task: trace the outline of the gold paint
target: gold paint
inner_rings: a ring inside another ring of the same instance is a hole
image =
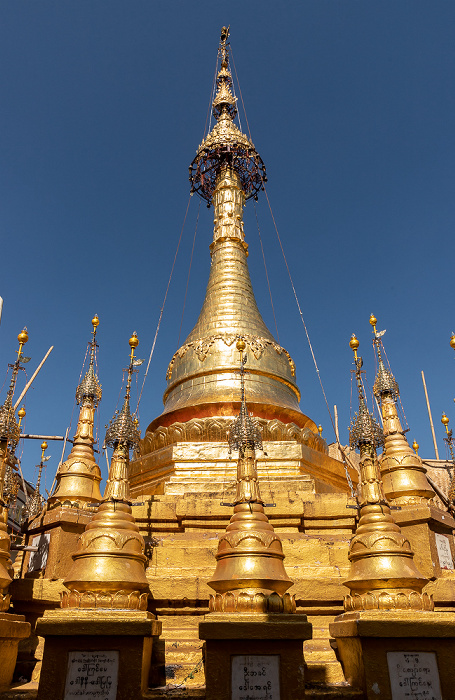
[[[412,446],[412,447],[418,457],[418,453],[419,445],[416,440],[414,440]]]
[[[80,405],[80,410],[76,432],[74,436],[72,449],[67,459],[59,466],[56,477],[56,488],[48,500],[48,507],[52,508],[59,505],[74,506],[84,508],[93,503],[99,503],[102,499],[99,485],[101,480],[101,471],[96,462],[93,447],[95,441],[94,436],[94,419],[96,407],[101,397],[102,392],[94,368],[94,363],[96,343],[96,334],[99,320],[96,315],[91,321],[93,328],[89,369],[77,389],[75,398]]]
[[[129,410],[131,379],[134,369],[134,350],[138,343],[137,337],[134,333],[129,342],[131,350],[125,398],[122,410],[110,423],[106,436],[106,442],[114,447],[105,494],[93,518],[78,541],[78,548],[73,557],[74,563],[64,582],[68,591],[63,591],[61,603],[63,608],[118,608],[134,610],[146,610],[149,589],[144,567],[146,560],[144,553],[144,542],[132,513],[129,492],[128,476],[129,450],[137,444],[138,432]]]
[[[376,452],[374,419],[366,408],[360,369],[363,361],[356,357],[356,376],[359,398],[359,412],[351,432],[355,437],[351,444],[360,447],[360,477],[359,494],[360,520],[355,534],[350,544],[348,557],[351,563],[349,578],[345,583],[350,589],[350,595],[346,596],[344,606],[346,611],[373,609],[387,610],[396,609],[433,610],[433,599],[421,590],[429,580],[420,574],[414,562],[410,543],[392,517],[383,487]],[[351,346],[356,355],[358,345]]]
[[[168,370],[168,387],[164,397],[164,412],[161,420],[169,414],[191,407],[194,418],[198,415],[198,404],[216,404],[233,401],[237,382],[237,370],[232,360],[231,346],[240,336],[252,352],[246,384],[251,405],[258,403],[275,406],[301,413],[298,403],[300,396],[294,379],[295,365],[287,352],[278,345],[266,326],[258,310],[249,275],[244,238],[243,221],[244,196],[237,173],[229,167],[223,167],[218,175],[213,198],[215,218],[213,242],[211,248],[212,262],[205,300],[197,323],[181,348],[175,353]]]
[[[384,444],[384,450],[380,461],[380,465],[386,498],[393,503],[399,505],[408,505],[424,503],[436,496],[426,478],[426,469],[417,453],[410,447],[401,426],[397,411],[396,403],[392,397],[384,395],[382,399],[381,408],[383,418]]]
[[[384,449],[380,462],[385,495],[388,500],[397,505],[409,505],[423,503],[433,498],[435,494],[426,478],[426,470],[417,454],[409,446],[400,422],[397,410],[396,399],[399,395],[399,387],[391,371],[385,367],[381,351],[382,343],[380,338],[382,334],[377,333],[375,323],[374,328],[374,344],[378,358],[378,370],[373,389],[376,396],[380,401],[383,421]]]
[[[284,612],[289,613],[296,611],[294,597],[284,593],[293,584],[287,575],[283,564],[284,556],[281,541],[264,512],[264,504],[260,492],[256,464],[255,447],[262,448],[262,439],[257,425],[248,413],[245,400],[244,366],[247,358],[243,353],[244,343],[241,339],[237,346],[241,355],[241,407],[239,416],[231,425],[228,439],[230,448],[239,450],[237,466],[236,491],[234,502],[234,513],[224,535],[220,537],[216,556],[217,564],[215,572],[208,585],[216,591],[216,596],[210,596],[209,605],[211,612],[248,613]]]

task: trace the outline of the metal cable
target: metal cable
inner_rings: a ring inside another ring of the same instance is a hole
[[[149,358],[137,404],[135,413],[137,413],[141,399],[145,383],[154,351],[158,334],[160,327],[165,305],[173,274],[178,253],[180,246],[191,199],[191,193],[189,196],[185,214],[176,250],[170,274],[159,317],[151,349]]]
[[[262,239],[259,224],[256,205],[254,201],[254,207],[259,238],[262,254],[268,287],[273,315],[278,343],[280,342],[276,318],[273,301],[271,289],[266,262]]]
[[[184,315],[188,290],[193,257],[199,217],[201,201],[199,198],[199,202],[197,215],[194,235],[188,273],[183,305],[182,312],[181,321],[179,331],[177,346],[179,348]]]

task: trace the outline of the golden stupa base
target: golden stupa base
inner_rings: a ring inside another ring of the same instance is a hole
[[[0,691],[4,691],[10,687],[12,680],[17,658],[19,642],[23,639],[29,637],[31,630],[31,625],[25,621],[25,616],[5,613],[0,613]]]
[[[209,608],[210,612],[224,613],[252,613],[275,614],[280,613],[293,614],[296,610],[295,597],[287,593],[280,595],[275,592],[242,589],[221,593],[212,594],[209,599]]]
[[[206,700],[230,700],[240,695],[256,697],[261,689],[263,697],[278,697],[282,700],[293,700],[304,697],[305,691],[304,673],[303,642],[312,638],[312,626],[304,615],[269,614],[267,615],[229,614],[211,613],[199,625],[199,637],[205,641]]]
[[[161,623],[149,612],[123,610],[67,609],[47,611],[37,624],[37,633],[45,637],[44,653],[37,700],[62,700],[66,695],[66,688],[82,691],[91,690],[95,698],[95,692],[103,690],[106,697],[115,697],[119,700],[137,700],[148,687],[153,640],[161,634]],[[116,684],[118,693],[113,692]],[[111,694],[105,694],[109,688]]]
[[[336,640],[339,654],[347,682],[354,687],[363,690],[366,700],[392,700],[399,697],[409,697],[426,697],[440,700],[453,697],[453,661],[455,653],[455,613],[416,611],[369,611],[343,613],[330,624],[330,632]],[[401,693],[392,693],[392,688],[399,688]],[[416,691],[426,694],[414,695]]]

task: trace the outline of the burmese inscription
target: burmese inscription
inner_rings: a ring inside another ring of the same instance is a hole
[[[450,545],[449,537],[435,532],[435,537],[437,548],[439,561],[441,569],[454,570],[454,565]]]
[[[280,700],[280,659],[279,655],[237,655],[232,657],[231,692],[231,696],[232,700]]]
[[[387,656],[392,695],[392,700],[442,700],[436,654],[432,652],[388,652]]]
[[[73,651],[68,654],[68,666],[64,700],[71,700],[75,698],[82,700],[91,700],[95,698],[103,698],[107,700],[116,700],[117,694],[117,687],[119,656],[119,651],[95,651],[91,652]]]

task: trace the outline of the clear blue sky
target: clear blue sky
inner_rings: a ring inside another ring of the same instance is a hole
[[[434,456],[420,375],[425,370],[442,456],[445,452],[440,415],[444,409],[455,426],[455,356],[447,341],[455,327],[453,300],[455,201],[455,6],[452,1],[426,0],[255,2],[153,1],[82,0],[1,3],[0,8],[0,225],[2,245],[1,295],[5,299],[0,335],[1,373],[14,357],[17,334],[25,324],[29,330],[30,373],[52,343],[56,347],[27,398],[27,432],[64,434],[71,417],[76,388],[94,313],[99,313],[100,377],[104,391],[100,414],[101,435],[116,406],[131,331],[138,331],[140,357],[148,357],[188,199],[187,169],[203,136],[221,25],[231,24],[231,42],[253,140],[269,170],[268,192],[316,354],[330,405],[338,404],[342,442],[346,442],[350,408],[351,333],[357,333],[370,387],[375,376],[368,315],[377,314],[391,365],[399,384],[412,439],[417,438],[423,455]],[[331,442],[333,434],[263,194],[257,207],[282,344],[296,361],[303,411],[324,426],[324,436]],[[193,196],[157,345],[141,404],[141,429],[161,412],[166,367],[177,346],[198,202]],[[202,302],[209,269],[213,217],[202,202],[181,340],[192,329]],[[252,204],[246,207],[246,234],[250,249],[250,269],[258,302],[271,331],[275,331]],[[27,444],[23,458],[25,475],[33,481],[40,443]],[[61,444],[49,446],[48,489],[60,457]]]

